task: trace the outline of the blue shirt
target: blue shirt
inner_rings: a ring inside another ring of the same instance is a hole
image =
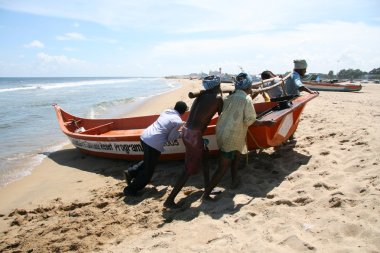
[[[167,109],[160,115],[156,121],[147,128],[144,131],[140,138],[148,145],[157,150],[163,152],[164,150],[163,145],[168,141],[172,141],[178,139],[180,134],[178,130],[183,123],[179,113],[175,110],[171,109]]]
[[[290,77],[290,78],[287,79],[285,85],[287,94],[290,95],[298,95],[299,97],[300,93],[299,88],[304,86],[301,80],[301,76],[297,72],[293,71],[293,72]]]

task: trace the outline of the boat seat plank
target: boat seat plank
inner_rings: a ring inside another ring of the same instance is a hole
[[[64,122],[64,126],[66,126],[76,123],[78,124],[79,123],[83,120],[79,119],[77,120],[75,119],[69,119],[69,120]]]
[[[144,130],[145,129],[129,129],[125,130],[112,130],[102,134],[102,135],[109,136],[141,136]]]
[[[93,133],[97,130],[101,130],[99,129],[104,128],[110,126],[114,124],[114,122],[110,122],[108,123],[96,126],[92,128],[86,130],[80,133],[83,134],[89,134]]]

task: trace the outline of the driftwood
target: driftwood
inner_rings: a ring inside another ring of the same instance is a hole
[[[264,92],[268,90],[272,89],[280,85],[281,85],[282,88],[285,95],[286,95],[286,93],[284,85],[284,81],[289,78],[291,74],[289,74],[283,78],[276,77],[260,81],[261,82],[252,83],[252,91],[253,95]],[[201,94],[205,92],[205,90],[201,90],[197,92],[189,92],[188,94],[189,98],[195,98],[199,96]],[[280,79],[278,82],[268,87],[264,88],[261,87],[266,83],[270,82],[274,80],[277,80]],[[235,90],[233,89],[225,89],[221,91],[224,93],[231,93]]]

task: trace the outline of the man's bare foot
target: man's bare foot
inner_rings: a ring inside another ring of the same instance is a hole
[[[177,204],[173,201],[168,201],[167,199],[164,203],[164,207],[172,209],[180,209],[182,206],[183,205]]]
[[[217,200],[217,198],[216,197],[212,198],[208,195],[203,194],[202,196],[202,200],[204,201],[208,201],[213,202]]]
[[[210,195],[217,195],[222,193],[224,191],[220,188],[215,188],[211,191]]]

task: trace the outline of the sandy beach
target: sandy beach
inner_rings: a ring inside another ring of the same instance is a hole
[[[242,181],[238,189],[230,190],[230,175],[226,175],[219,186],[224,191],[217,202],[201,202],[203,183],[202,172],[191,178],[178,196],[184,207],[178,211],[164,208],[163,203],[183,169],[183,161],[165,161],[158,165],[152,181],[138,197],[124,198],[122,191],[126,184],[121,172],[132,162],[92,157],[81,153],[71,145],[51,154],[28,176],[0,189],[0,252],[209,252],[380,252],[380,84],[366,84],[360,92],[321,92],[320,96],[308,103],[301,117],[301,121],[295,135],[296,141],[287,143],[278,148],[249,152],[239,171]],[[173,106],[178,99],[192,104],[187,92],[201,89],[200,80],[181,80],[182,87],[173,91],[147,99],[126,112],[126,116],[158,114],[163,110]],[[209,160],[209,167],[216,169],[217,158]]]

